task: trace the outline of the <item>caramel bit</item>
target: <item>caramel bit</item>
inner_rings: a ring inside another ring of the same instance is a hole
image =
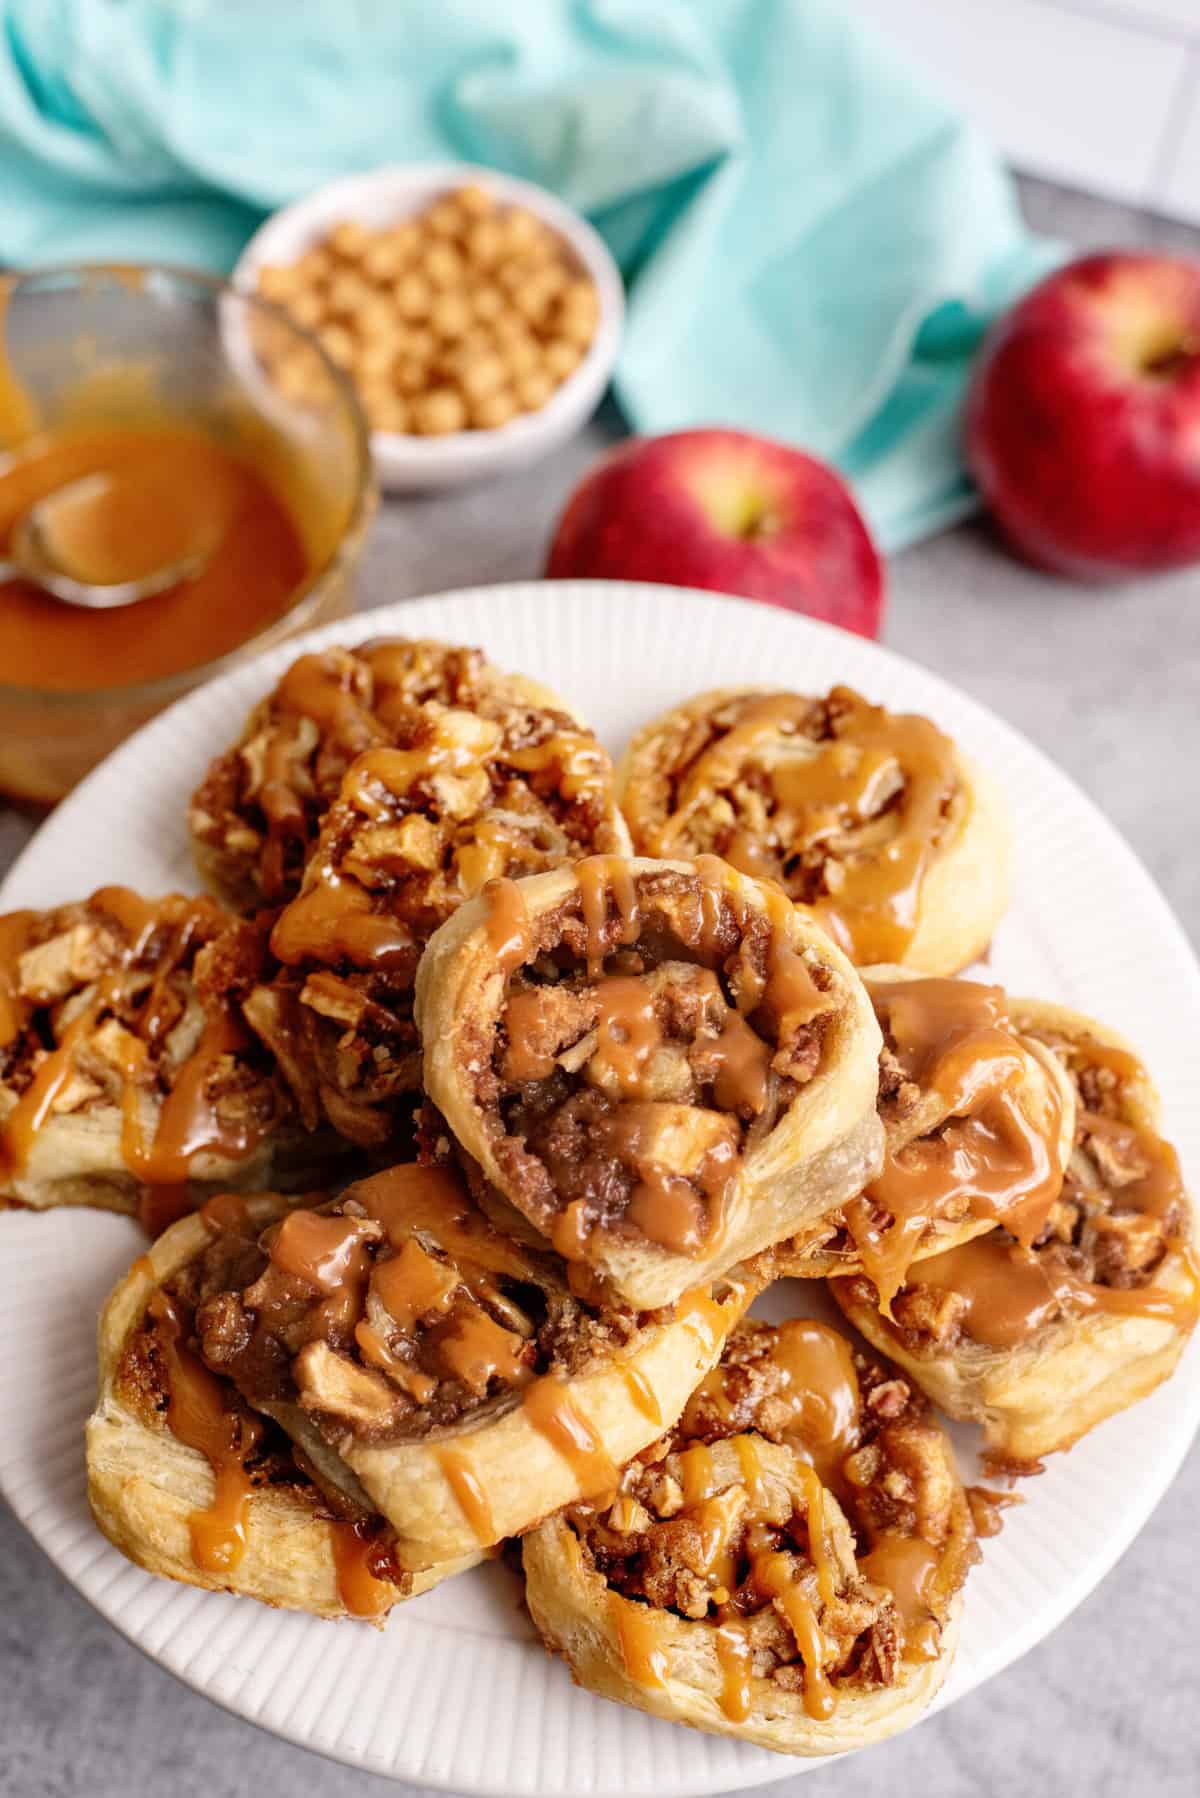
[[[966,981],[919,978],[867,984],[886,1038],[880,1081],[880,1109],[889,1133],[883,1174],[844,1210],[847,1233],[877,1291],[880,1307],[888,1314],[917,1254],[926,1250],[938,1225],[968,1219],[1003,1221],[1028,1244],[1044,1229],[1062,1187],[1058,1145],[1062,1124],[1060,1096],[1030,1047],[1010,1026],[1003,990]]]
[[[445,194],[416,215],[376,230],[344,219],[293,264],[263,267],[257,279],[261,295],[286,307],[299,324],[317,333],[329,355],[353,377],[371,425],[376,430],[431,435],[498,428],[522,413],[538,411],[578,365],[592,341],[600,317],[595,283],[574,261],[569,245],[525,207],[501,205],[485,188],[474,185]],[[311,400],[318,375],[305,356],[263,329],[259,348],[282,392],[295,401]]]
[[[103,1104],[120,1109],[122,1151],[127,1169],[146,1186],[145,1218],[160,1227],[190,1207],[188,1184],[197,1156],[248,1157],[279,1117],[283,1105],[276,1083],[242,1022],[239,1002],[261,972],[266,948],[262,933],[251,924],[231,921],[212,901],[171,896],[152,903],[123,888],[109,886],[82,904],[0,920],[0,1021],[13,1031],[6,1045],[5,1083],[20,1096],[3,1125],[2,1156],[10,1175],[25,1169],[41,1131],[52,1118]]]
[[[655,772],[626,801],[638,850],[667,857],[714,852],[749,875],[778,881],[792,898],[814,906],[841,947],[859,964],[901,961],[919,925],[922,885],[943,841],[961,784],[952,743],[925,718],[891,714],[844,687],[835,687],[823,702],[785,693],[741,694],[699,717],[686,707],[659,740]]]
[[[519,885],[491,888],[487,926],[492,952],[508,981],[491,1068],[481,1078],[481,1098],[496,1105],[497,1152],[506,1157],[557,1250],[572,1261],[588,1258],[597,1232],[636,1233],[677,1253],[697,1255],[719,1240],[726,1194],[745,1148],[764,1140],[797,1090],[820,1067],[825,1029],[839,1002],[830,970],[791,941],[793,908],[782,895],[757,888],[751,897],[731,869],[708,857],[692,872],[647,872],[618,857],[596,856],[576,866],[577,898],[535,926],[525,917]]]
[[[1061,1194],[1032,1245],[1024,1245],[1003,1227],[917,1264],[894,1302],[892,1316],[905,1341],[919,1351],[947,1350],[965,1339],[1003,1351],[1034,1339],[1062,1317],[1100,1313],[1152,1316],[1190,1330],[1200,1310],[1200,1283],[1186,1239],[1186,1203],[1176,1151],[1147,1126],[1136,1095],[1149,1089],[1145,1072],[1134,1056],[1085,1036],[1072,1043],[1050,1042],[1072,1072],[1080,1098],[1101,1096],[1105,1109],[1077,1111],[1075,1145]],[[1168,1288],[1156,1279],[1168,1257],[1179,1278]]]

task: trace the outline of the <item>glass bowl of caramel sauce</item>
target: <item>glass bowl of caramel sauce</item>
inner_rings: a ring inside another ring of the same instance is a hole
[[[22,579],[0,579],[0,793],[38,806],[54,803],[131,730],[190,688],[295,633],[345,615],[353,604],[355,579],[374,504],[368,430],[352,386],[315,339],[275,306],[198,272],[124,264],[43,270],[0,281],[0,551],[31,505],[84,476],[106,476],[85,514],[94,539],[74,548],[107,581],[138,577],[150,567],[187,564],[195,570],[167,590],[123,608],[101,611],[70,607]],[[283,353],[307,370],[294,395],[281,393],[267,372]]]

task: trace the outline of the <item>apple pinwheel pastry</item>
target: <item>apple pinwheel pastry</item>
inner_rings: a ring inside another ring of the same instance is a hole
[[[755,878],[775,880],[794,899],[812,907],[841,948],[857,964],[894,963],[930,974],[954,974],[984,952],[1007,902],[1008,830],[1004,804],[994,785],[925,717],[893,714],[839,685],[822,698],[751,688],[703,693],[640,729],[618,768],[618,793],[638,853],[671,858],[714,853]]]
[[[890,1369],[853,1352],[840,1332],[806,1319],[777,1326],[747,1322],[735,1329],[719,1366],[705,1379],[677,1427],[626,1467],[614,1497],[569,1508],[530,1534],[522,1544],[529,1610],[548,1648],[565,1657],[576,1680],[588,1689],[662,1717],[797,1755],[824,1755],[872,1743],[914,1722],[943,1683],[956,1647],[962,1585],[976,1552],[970,1512],[947,1441],[918,1394]]]
[[[211,899],[171,895],[153,902],[115,885],[49,912],[15,912],[0,919],[0,1200],[35,1207],[81,1204],[140,1213],[152,1231],[218,1186],[255,1187],[309,1183],[346,1160],[349,1149],[328,1131],[310,1137],[302,1126],[288,1086],[246,1022],[243,1004],[269,967],[266,936],[255,924],[227,916]]]
[[[377,1512],[390,1530],[389,1551],[397,1567],[420,1574],[489,1549],[565,1503],[612,1486],[618,1466],[673,1422],[755,1292],[751,1284],[730,1282],[716,1295],[697,1287],[671,1311],[597,1310],[572,1295],[556,1258],[492,1227],[448,1167],[412,1164],[357,1182],[335,1200],[288,1211],[239,1248],[237,1260],[209,1269],[194,1304],[191,1327],[195,1355],[209,1372],[231,1383],[245,1403],[283,1429],[324,1489]]]
[[[354,1616],[379,1622],[394,1603],[420,1592],[481,1559],[479,1550],[415,1575],[395,1560],[393,1532],[341,1466],[336,1482],[325,1477],[320,1458],[299,1457],[285,1431],[245,1402],[232,1381],[211,1372],[198,1355],[195,1316],[208,1299],[249,1276],[261,1263],[259,1240],[305,1201],[268,1196],[217,1195],[196,1214],[172,1226],[117,1285],[100,1318],[100,1392],[86,1435],[89,1504],[100,1529],[130,1560],[160,1576],[326,1617]]]
[[[478,650],[423,640],[383,639],[350,649],[337,647],[300,657],[252,712],[237,743],[214,760],[189,805],[189,827],[196,861],[202,875],[229,904],[244,911],[285,903],[297,893],[324,814],[339,794],[352,761],[367,751],[409,746],[427,705],[504,722],[515,748],[536,749],[554,729],[582,730],[556,695],[534,681],[497,670]],[[523,711],[528,714],[524,731],[515,721]],[[545,773],[545,760],[530,773]]]
[[[1071,1444],[1097,1423],[1146,1395],[1172,1372],[1200,1311],[1200,1287],[1194,1255],[1194,1218],[1174,1150],[1159,1134],[1158,1099],[1143,1065],[1125,1042],[1107,1027],[1057,1004],[1013,999],[1012,1024],[1054,1056],[1075,1090],[1073,1147],[1062,1185],[1032,1239],[1003,1226],[916,1265],[883,1314],[876,1283],[864,1276],[835,1279],[830,1286],[843,1311],[874,1345],[894,1359],[950,1416],[979,1420],[992,1461],[1016,1468]]]
[[[248,1001],[247,1014],[292,1084],[299,1108],[312,1128],[324,1117],[344,1136],[366,1146],[394,1138],[398,1103],[421,1089],[421,1057],[412,1004],[416,968],[427,940],[444,921],[492,878],[547,870],[594,853],[623,850],[629,839],[614,800],[611,760],[591,732],[568,716],[551,696],[518,680],[493,676],[477,709],[431,701],[390,716],[391,739],[352,761],[325,816],[297,894],[278,916],[270,940],[283,972]]]
[[[432,939],[417,973],[417,1020],[423,1037],[425,1086],[470,1163],[557,1251],[630,1305],[657,1307],[785,1236],[829,1229],[823,1220],[878,1173],[882,1133],[875,1107],[879,1031],[860,980],[820,928],[777,889],[761,885],[710,857],[695,863],[597,857],[552,873],[494,884],[460,910]]]
[[[1037,1239],[1059,1195],[1075,1137],[1076,1091],[1060,1061],[1036,1034],[1019,1029],[1003,988],[970,981],[913,976],[900,969],[876,968],[862,972],[884,1038],[880,1061],[878,1109],[886,1143],[882,1172],[832,1220],[837,1227],[824,1242],[783,1243],[764,1255],[763,1277],[867,1274],[885,1312],[914,1264],[1002,1225],[1028,1247]]]

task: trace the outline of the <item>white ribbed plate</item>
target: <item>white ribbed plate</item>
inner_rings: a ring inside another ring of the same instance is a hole
[[[542,677],[579,706],[613,750],[646,718],[703,687],[760,682],[817,691],[844,680],[891,707],[927,712],[1005,782],[1015,817],[1019,858],[1012,909],[998,933],[991,970],[1012,989],[1060,999],[1110,1021],[1140,1045],[1163,1091],[1168,1125],[1194,1181],[1200,1171],[1200,972],[1165,902],[1125,844],[1069,780],[1018,734],[936,677],[868,643],[773,608],[653,586],[528,583],[399,604],[313,634],[188,697],[116,752],[47,822],[4,884],[2,906],[48,906],[115,879],[151,892],[194,884],[184,834],[185,799],[207,763],[298,649],[392,632],[482,644],[501,665]],[[534,1642],[510,1574],[490,1565],[395,1611],[382,1634],[356,1623],[329,1624],[156,1580],[130,1565],[95,1532],[85,1506],[81,1428],[94,1394],[94,1319],[104,1294],[140,1249],[134,1224],[107,1215],[0,1215],[5,1294],[0,1321],[0,1486],[29,1531],[81,1593],[138,1646],[191,1685],[240,1715],[298,1743],[376,1773],[458,1792],[671,1798],[769,1782],[805,1765],[650,1719],[580,1692]],[[1143,1405],[1105,1425],[1033,1483],[970,1579],[961,1647],[943,1704],[990,1677],[1045,1636],[1080,1602],[1128,1546],[1173,1476],[1200,1418],[1200,1355],[1195,1344],[1174,1379]]]

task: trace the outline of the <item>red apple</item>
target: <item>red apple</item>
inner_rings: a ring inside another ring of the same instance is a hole
[[[968,396],[966,434],[969,463],[985,500],[1010,540],[1030,561],[1054,571],[1090,580],[1175,566],[1200,558],[1200,259],[1109,251],[1085,256],[1046,278],[997,323],[980,353]]]
[[[869,637],[878,635],[883,607],[883,574],[879,556],[846,483],[826,465],[785,444],[728,429],[701,429],[627,441],[603,457],[577,487],[557,525],[545,571],[550,578],[613,578],[690,586],[741,595],[796,610]]]

